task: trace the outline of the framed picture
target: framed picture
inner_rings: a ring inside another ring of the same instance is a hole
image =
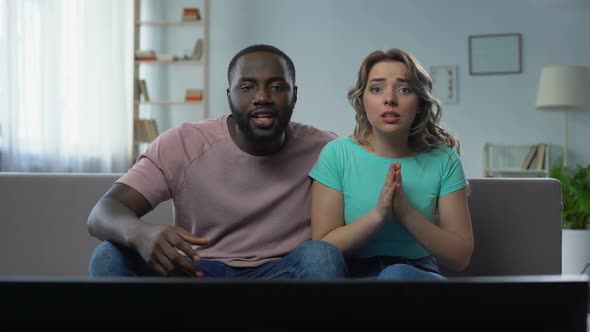
[[[453,104],[458,102],[457,89],[457,65],[436,65],[430,67],[430,74],[433,81],[433,95],[444,104]]]
[[[521,33],[510,33],[508,34],[498,34],[476,35],[469,36],[469,67],[470,75],[510,74],[522,73],[521,64],[522,60],[521,51]]]

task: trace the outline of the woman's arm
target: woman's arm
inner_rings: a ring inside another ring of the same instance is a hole
[[[336,190],[322,184],[314,180],[312,187],[311,216],[312,234],[312,239],[320,239],[333,244],[338,247],[345,256],[366,244],[380,229],[386,220],[390,219],[392,214],[392,209],[393,197],[397,188],[395,179],[399,174],[399,168],[393,164],[390,168],[375,208],[351,224],[345,225],[344,218],[344,200],[342,192]]]
[[[441,197],[438,200],[439,218],[439,226],[435,225],[425,218],[416,210],[412,208],[407,209],[404,213],[397,216],[403,225],[427,251],[431,253],[442,266],[454,271],[462,271],[468,266],[473,250],[473,238],[471,220],[467,199],[466,188],[462,189]],[[403,190],[403,185],[399,189]]]

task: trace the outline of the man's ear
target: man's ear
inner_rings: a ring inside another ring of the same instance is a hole
[[[293,88],[293,105],[295,105],[297,101],[297,94],[298,88],[296,84]]]
[[[230,87],[226,88],[226,95],[229,101],[230,89],[229,88]]]

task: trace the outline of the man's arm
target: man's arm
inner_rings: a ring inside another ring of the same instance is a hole
[[[182,255],[178,251],[182,251],[195,262],[201,260],[197,253],[189,244],[202,245],[208,244],[207,240],[196,236],[179,227],[144,223],[140,218],[154,209],[144,196],[134,189],[126,185],[115,183],[97,203],[92,210],[88,219],[88,227],[90,235],[104,241],[108,241],[135,249],[152,268],[162,275],[167,275],[178,271],[192,275],[200,276],[201,272]]]
[[[153,208],[147,199],[141,194],[134,189],[124,184],[115,183],[97,203],[92,210],[88,219],[88,226],[89,232],[92,236],[102,240],[106,240],[129,247],[133,247],[131,242],[133,238],[137,238],[137,234],[143,223],[139,218],[150,212]]]

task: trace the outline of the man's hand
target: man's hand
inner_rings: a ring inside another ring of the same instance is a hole
[[[208,240],[194,235],[181,228],[174,226],[170,226],[150,224],[144,224],[135,239],[132,240],[133,245],[147,263],[157,272],[163,276],[178,275],[176,274],[184,275],[202,277],[202,272],[193,264],[200,260],[198,253],[193,249],[191,245],[206,245]],[[184,253],[186,257],[180,253]]]

